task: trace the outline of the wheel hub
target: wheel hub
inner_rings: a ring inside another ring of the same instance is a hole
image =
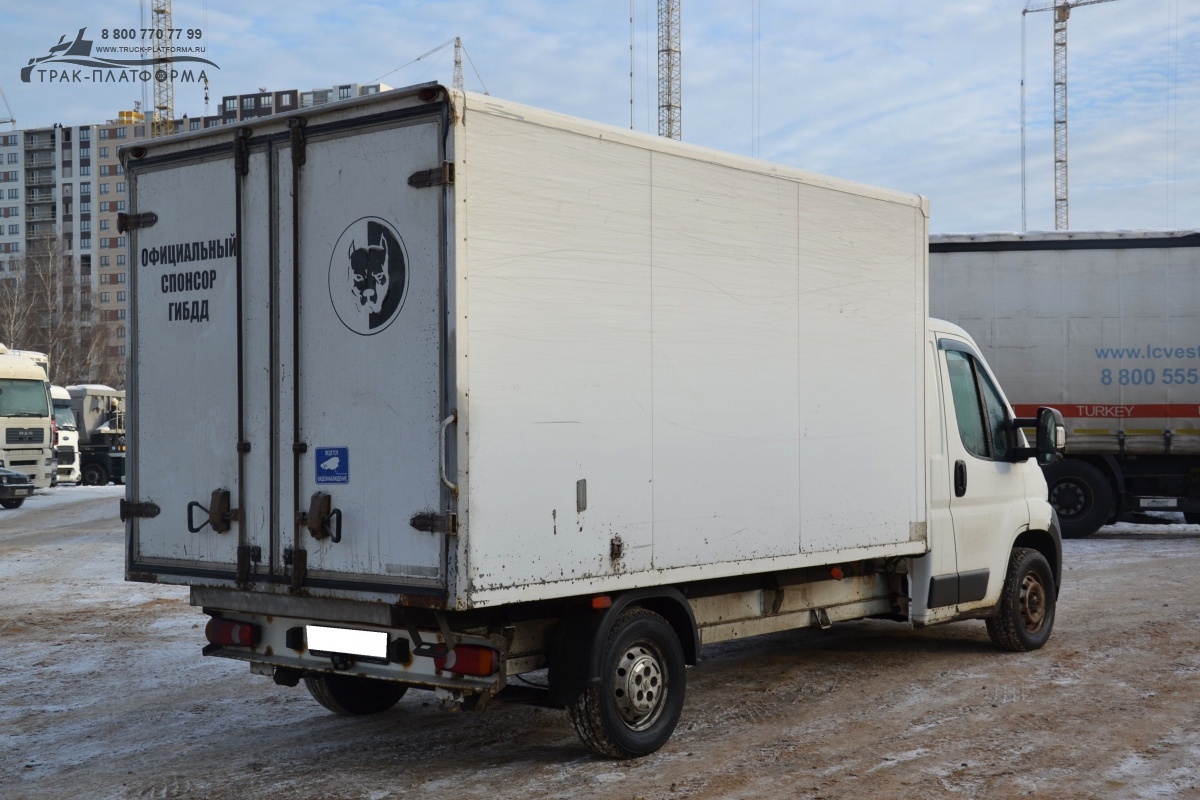
[[[1045,587],[1040,579],[1034,573],[1025,576],[1021,586],[1020,597],[1021,616],[1026,630],[1030,633],[1037,633],[1041,628],[1045,620],[1047,608],[1047,599]]]
[[[623,721],[632,729],[639,730],[649,727],[657,718],[663,707],[666,696],[666,684],[662,656],[648,642],[637,642],[626,649],[616,667],[613,688],[617,709]]]
[[[1049,499],[1051,504],[1059,515],[1069,517],[1078,515],[1083,512],[1087,504],[1088,498],[1083,488],[1077,484],[1070,482],[1064,481],[1057,484],[1051,489]]]

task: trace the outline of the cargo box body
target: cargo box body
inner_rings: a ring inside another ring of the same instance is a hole
[[[327,596],[412,594],[457,609],[922,550],[925,496],[923,343],[926,215],[922,200],[779,168],[471,95],[425,104],[412,93],[395,92],[309,114],[303,129],[272,117],[242,129],[173,138],[129,163],[134,215],[156,214],[155,224],[133,229],[134,283],[130,496],[163,509],[160,516],[131,519],[130,573],[198,585],[253,583],[263,592],[287,591],[297,551],[305,551],[305,590]],[[315,538],[301,521],[316,491],[328,493],[342,534]],[[218,490],[228,491],[228,523],[207,523]],[[410,524],[420,513],[438,521],[426,532]]]

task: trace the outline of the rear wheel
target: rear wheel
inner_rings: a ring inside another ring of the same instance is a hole
[[[1114,503],[1114,494],[1108,479],[1099,469],[1084,461],[1067,459],[1045,469],[1045,476],[1048,486],[1048,500],[1057,513],[1063,538],[1079,538],[1089,536],[1094,533],[1110,519]]]
[[[408,687],[401,683],[336,674],[321,674],[304,677],[304,681],[307,689],[317,702],[329,710],[344,716],[359,716],[377,713],[390,709],[403,697]]]
[[[601,653],[600,683],[585,690],[567,710],[578,737],[596,754],[615,758],[628,758],[646,755],[659,749],[672,735],[682,710],[685,689],[684,656],[678,637],[663,617],[645,609],[633,608],[622,613],[613,624]]]
[[[989,636],[996,645],[1009,651],[1024,652],[1041,648],[1051,636],[1055,616],[1056,596],[1053,573],[1046,559],[1039,551],[1028,548],[1013,548],[997,616],[986,620]]]
[[[15,509],[20,507],[26,498],[11,498],[9,499],[4,499],[0,500],[0,505],[7,509]]]
[[[107,485],[109,478],[107,470],[102,465],[95,463],[89,463],[82,466],[81,481],[84,485]]]

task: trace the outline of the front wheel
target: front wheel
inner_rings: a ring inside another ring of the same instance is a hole
[[[107,485],[109,478],[108,473],[102,465],[94,463],[90,463],[83,466],[81,476],[81,482],[85,485]]]
[[[2,506],[6,509],[15,509],[20,507],[26,498],[20,498],[0,499],[0,506]]]
[[[337,674],[318,674],[304,677],[306,688],[318,703],[337,714],[344,716],[359,716],[377,713],[391,709],[407,691],[407,685],[395,682]]]
[[[567,709],[578,737],[596,754],[614,758],[631,758],[653,753],[665,744],[674,731],[682,710],[685,686],[685,662],[681,644],[672,627],[659,615],[642,608],[632,608],[622,613],[613,624],[601,653],[599,685],[589,687]]]
[[[1000,648],[1016,652],[1025,652],[1041,648],[1050,637],[1055,617],[1056,595],[1053,573],[1047,560],[1039,551],[1028,548],[1013,548],[997,615],[986,620],[987,630],[992,641]]]

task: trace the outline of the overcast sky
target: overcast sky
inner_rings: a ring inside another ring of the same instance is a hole
[[[859,0],[855,3],[806,0],[682,0],[683,139],[693,143],[930,197],[932,232],[1021,231],[1021,136],[1022,12],[1026,0]],[[395,86],[452,78],[452,49],[396,69],[455,36],[461,36],[478,75],[466,64],[466,88],[627,128],[630,124],[630,0],[428,0],[424,2],[173,0],[174,27],[202,32],[203,55],[218,66],[208,69],[212,114],[225,94],[382,81]],[[1200,3],[1193,0],[1114,0],[1074,9],[1069,25],[1071,227],[1075,229],[1200,228]],[[104,30],[144,27],[138,0],[0,0],[0,82],[19,127],[103,122],[143,97],[140,84],[50,82],[46,74],[22,83],[20,69],[84,26],[95,45],[104,45]],[[1052,13],[1025,15],[1027,229],[1053,229]],[[656,1],[633,0],[633,125],[640,130],[657,130]],[[175,115],[206,113],[201,85],[176,83]]]

